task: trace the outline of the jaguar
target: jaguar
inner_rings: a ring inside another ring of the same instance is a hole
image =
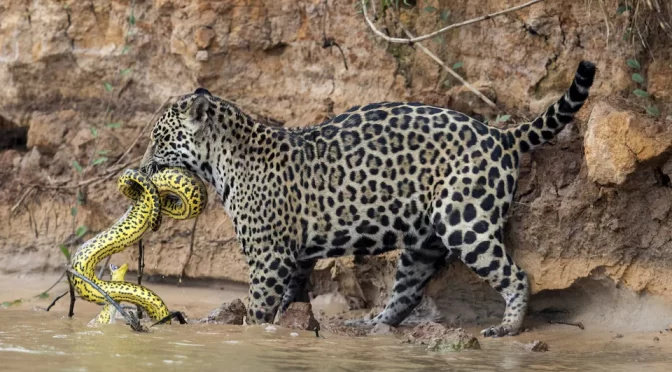
[[[383,311],[371,319],[351,320],[348,325],[366,327],[381,323],[395,326],[402,322],[420,302],[425,285],[448,260],[459,259],[501,294],[506,304],[502,322],[481,331],[484,336],[493,337],[518,334],[529,302],[528,276],[512,259],[505,248],[503,230],[517,186],[522,155],[554,138],[574,117],[586,100],[597,71],[593,62],[581,61],[568,90],[536,119],[505,129],[489,126],[462,113],[421,103],[379,102],[356,106],[320,124],[301,128],[289,128],[266,125],[254,120],[233,103],[215,96],[203,87],[180,98],[165,110],[152,127],[150,143],[141,162],[140,170],[150,176],[166,167],[182,167],[196,174],[213,186],[233,224],[237,238],[249,266],[249,292],[248,323],[270,323],[294,301],[305,301],[307,284],[317,259],[349,255],[376,255],[401,248],[392,292]]]

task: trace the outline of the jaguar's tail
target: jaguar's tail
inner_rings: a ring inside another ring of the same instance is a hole
[[[572,85],[564,95],[531,123],[525,123],[509,130],[514,136],[517,144],[522,152],[527,152],[547,142],[551,139],[558,133],[574,118],[574,114],[580,109],[588,97],[589,89],[593,83],[596,72],[596,68],[593,63],[586,61],[582,61],[577,70]]]

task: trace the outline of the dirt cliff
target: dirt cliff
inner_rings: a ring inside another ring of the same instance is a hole
[[[215,94],[233,100],[260,119],[286,126],[311,125],[356,104],[384,100],[416,100],[461,110],[501,126],[532,118],[566,90],[579,60],[596,61],[599,72],[589,103],[555,141],[524,159],[519,190],[506,233],[508,247],[517,262],[530,274],[533,293],[563,289],[599,280],[672,301],[672,218],[672,159],[672,38],[669,33],[670,5],[659,1],[546,1],[521,10],[450,31],[423,43],[498,105],[494,110],[457,82],[417,47],[385,43],[368,29],[356,1],[311,0],[241,1],[63,1],[29,2],[10,0],[0,3],[0,135],[0,273],[38,273],[63,269],[65,262],[59,244],[74,249],[86,238],[110,225],[127,208],[116,190],[115,177],[121,169],[136,164],[147,143],[146,123],[167,99],[203,86]],[[156,276],[180,276],[247,281],[247,269],[223,210],[213,196],[207,211],[196,223],[167,221],[159,232],[147,237],[146,272]],[[321,262],[315,274],[315,294],[339,291],[354,306],[380,306],[390,287],[396,254],[378,257]],[[399,15],[378,5],[377,27],[396,37],[404,36],[397,22],[402,22],[417,35],[522,3],[514,0],[403,1]],[[443,309],[448,297],[461,295],[460,285],[483,290],[472,295],[497,303],[498,298],[458,263],[431,283],[428,292]],[[134,263],[138,253],[131,248],[113,261]],[[511,116],[511,120],[495,120],[497,114]],[[324,47],[332,39],[341,47]]]

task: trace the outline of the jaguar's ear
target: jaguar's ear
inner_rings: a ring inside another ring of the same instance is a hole
[[[194,100],[189,110],[189,115],[192,122],[196,127],[198,131],[199,130],[207,126],[212,122],[212,118],[210,117],[208,113],[211,109],[212,104],[206,95],[199,94]]]

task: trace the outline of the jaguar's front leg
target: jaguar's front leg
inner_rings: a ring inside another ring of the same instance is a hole
[[[265,257],[259,257],[253,258],[248,261],[250,268],[250,281],[248,311],[248,324],[261,323],[272,323],[279,308],[285,291],[289,283],[291,277],[296,268],[296,263],[293,257],[286,255],[277,255],[269,254]]]

